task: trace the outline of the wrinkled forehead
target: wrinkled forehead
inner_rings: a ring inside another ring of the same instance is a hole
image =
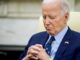
[[[45,7],[46,6],[54,8],[55,7],[61,8],[62,4],[62,2],[61,4],[62,0],[43,0],[42,5],[42,7]]]
[[[46,3],[42,4],[42,10],[49,10],[47,11],[52,10],[61,10],[61,6],[59,2],[54,2],[56,3]]]
[[[56,8],[54,7],[61,8],[61,5],[60,0],[44,0],[42,4],[42,8],[50,8],[48,7],[52,8]]]

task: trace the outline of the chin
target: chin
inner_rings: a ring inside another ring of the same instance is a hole
[[[55,35],[55,33],[51,31],[47,31],[49,35]]]

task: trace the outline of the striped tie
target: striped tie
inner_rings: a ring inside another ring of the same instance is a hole
[[[55,39],[52,35],[50,39],[45,45],[45,48],[48,55],[50,56],[51,54],[51,45],[52,43]]]

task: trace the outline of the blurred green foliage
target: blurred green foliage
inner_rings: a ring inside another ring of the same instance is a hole
[[[75,3],[80,3],[80,0],[75,0]]]

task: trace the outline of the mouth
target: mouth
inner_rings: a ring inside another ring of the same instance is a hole
[[[50,28],[46,28],[47,32],[48,31],[52,30]]]

